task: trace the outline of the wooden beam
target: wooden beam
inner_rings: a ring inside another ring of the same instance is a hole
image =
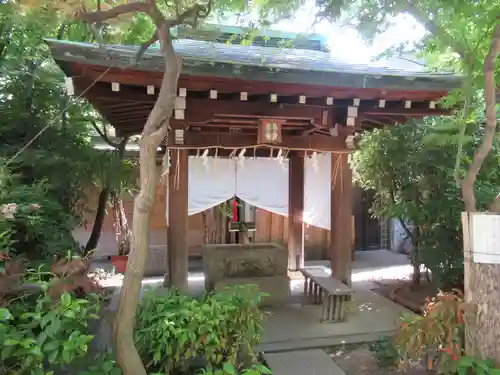
[[[188,275],[188,244],[187,240],[188,232],[188,150],[177,150],[172,152],[171,161],[171,165],[168,177],[168,225],[167,242],[168,264],[168,272],[164,279],[166,285],[175,287],[181,291],[186,292],[188,285],[187,281]]]
[[[243,102],[239,100],[223,100],[211,101],[207,99],[188,97],[186,115],[192,121],[208,121],[209,114],[224,114],[285,117],[291,118],[296,117],[313,119],[319,125],[323,119],[321,110],[329,107],[320,105],[280,103],[260,102]],[[142,86],[128,86],[122,85],[119,92],[113,92],[109,84],[96,83],[84,94],[93,102],[106,102],[108,107],[117,109],[128,101],[132,105],[144,104],[147,111],[147,105],[153,105],[157,95],[147,95]],[[405,108],[405,102],[400,100],[389,103],[387,101],[384,108],[377,107],[377,102],[361,102],[358,108],[358,114],[379,115],[397,115],[418,116],[450,114],[450,110],[435,108],[429,108],[428,103],[414,102],[411,108]],[[74,78],[76,95],[81,95],[91,82],[85,80]],[[346,108],[350,106],[345,103],[334,103],[332,108]]]
[[[360,115],[393,115],[416,116],[432,116],[445,115],[450,114],[451,111],[447,109],[443,109],[435,108],[437,109],[427,108],[405,108],[403,106],[396,108],[374,108],[360,107]]]
[[[442,109],[429,108],[428,102],[412,102],[411,108],[406,108],[403,100],[386,102],[384,108],[377,108],[378,100],[361,100],[358,107],[349,108],[346,103],[353,104],[347,100],[339,99],[331,107],[316,104],[319,99],[322,103],[324,98],[307,98],[307,104],[287,103],[269,103],[269,101],[255,101],[255,97],[247,102],[239,100],[238,93],[232,101],[230,95],[224,94],[217,100],[208,100],[208,96],[200,99],[200,93],[192,92],[185,89],[187,110],[180,116],[176,113],[178,121],[174,120],[171,124],[172,128],[189,125],[193,127],[208,128],[238,128],[242,126],[240,121],[256,121],[261,117],[272,117],[289,119],[285,125],[286,131],[293,130],[288,126],[290,119],[297,119],[297,127],[303,127],[294,133],[305,135],[326,133],[328,126],[337,121],[343,124],[349,124],[361,129],[361,119],[366,119],[375,123],[384,123],[384,117],[392,116],[403,118],[395,121],[402,122],[408,117],[417,117],[431,115],[441,115],[450,112]],[[85,94],[97,110],[116,128],[117,134],[122,135],[134,135],[140,133],[158,95],[148,95],[144,86],[120,85],[120,92],[113,92],[110,83],[96,82]],[[92,83],[83,78],[74,77],[75,93],[80,94]],[[358,112],[353,124],[352,118],[345,119],[354,108]],[[300,121],[306,121],[319,127],[314,128],[305,124],[301,126]]]
[[[324,97],[326,103],[326,98],[347,99],[358,98],[362,100],[376,100],[380,99],[391,100],[400,100],[404,99],[415,101],[438,101],[447,94],[447,90],[404,90],[381,88],[369,88],[321,86],[312,84],[307,85],[287,82],[280,83],[211,76],[193,76],[180,74],[179,87],[183,87],[189,90],[200,91],[216,90],[220,93],[231,93],[237,91],[243,91],[249,94],[267,94],[272,91],[282,95],[295,95],[299,93],[308,97]],[[119,82],[125,85],[139,85],[143,86],[152,85],[160,87],[163,73],[159,72],[142,71],[132,69],[110,68],[103,66],[76,63],[71,63],[71,75],[75,77],[84,77],[88,80],[98,80],[102,82]]]
[[[296,271],[304,267],[304,242],[303,221],[304,199],[304,158],[298,152],[292,152],[290,156],[289,169],[289,188],[288,227],[288,243],[289,259],[288,264],[289,270]]]
[[[234,148],[252,147],[257,145],[257,136],[252,134],[231,134],[184,131],[184,145],[177,145],[173,143],[174,137],[173,131],[169,131],[169,147],[174,148],[178,147],[193,148],[225,147]],[[314,136],[290,136],[284,135],[282,138],[283,142],[280,144],[263,144],[259,146],[266,147],[302,150],[312,150],[328,152],[347,152],[348,150],[345,144],[345,136],[342,134],[337,137],[313,135]]]
[[[351,217],[352,211],[352,171],[349,165],[347,154],[331,154],[332,174],[331,209],[331,216],[330,247],[329,252],[331,264],[332,276],[349,285],[351,281],[352,253],[351,255],[352,237],[352,221]]]

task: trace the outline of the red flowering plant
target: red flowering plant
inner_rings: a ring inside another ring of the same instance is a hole
[[[458,290],[451,293],[439,293],[435,298],[427,298],[423,316],[414,315],[404,317],[399,331],[395,338],[395,343],[402,354],[405,362],[411,360],[420,359],[427,357],[428,368],[432,369],[436,364],[439,373],[446,374],[452,374],[456,373],[458,363],[464,354],[465,329],[464,325],[463,312],[464,303],[463,294]]]

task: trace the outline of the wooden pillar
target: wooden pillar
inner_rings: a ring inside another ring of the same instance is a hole
[[[171,153],[171,165],[168,178],[168,227],[167,240],[168,268],[165,280],[166,285],[175,287],[182,291],[187,291],[188,265],[188,245],[187,241],[188,229],[188,150],[173,150]]]
[[[351,216],[352,210],[352,172],[348,162],[348,154],[332,154],[331,158],[332,170],[331,209],[331,218],[330,245],[329,254],[331,262],[332,276],[347,284],[350,284],[351,278],[352,248],[352,220]]]
[[[289,192],[288,227],[288,233],[289,269],[295,271],[304,266],[304,244],[303,221],[304,197],[304,158],[297,152],[291,152],[289,163]]]

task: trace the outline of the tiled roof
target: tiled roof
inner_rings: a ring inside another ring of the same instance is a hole
[[[369,65],[363,64],[353,64],[334,58],[327,52],[297,49],[237,45],[187,39],[177,39],[174,45],[177,54],[183,58],[183,73],[188,75],[232,78],[279,83],[287,83],[335,87],[346,87],[364,89],[418,90],[425,91],[448,91],[461,86],[462,77],[449,73],[429,71],[421,64],[401,59],[393,59],[384,64],[380,62]],[[136,54],[139,46],[111,45],[100,46],[91,44],[46,39],[55,60],[66,70],[66,62],[72,62],[126,69],[135,69],[154,72],[162,72],[164,68],[163,56],[157,48],[151,47],[136,65]]]
[[[175,50],[184,60],[219,63],[226,63],[234,65],[264,67],[281,70],[290,70],[345,73],[350,74],[362,74],[388,76],[417,77],[448,79],[455,82],[459,80],[458,76],[448,73],[432,72],[417,64],[408,64],[407,60],[396,65],[393,58],[392,65],[371,64],[373,65],[347,63],[333,57],[326,52],[296,49],[236,45],[194,40],[183,39],[174,41]],[[79,49],[93,50],[97,52],[116,54],[133,59],[138,48],[137,46],[114,45],[108,45],[101,47],[91,44],[52,40],[48,39],[49,44],[53,45],[81,47]],[[150,48],[144,56],[143,61],[159,59],[163,58],[157,48]],[[406,67],[401,69],[401,64],[406,62]]]

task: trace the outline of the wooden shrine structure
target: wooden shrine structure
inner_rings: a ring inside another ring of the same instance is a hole
[[[405,122],[410,118],[444,114],[437,102],[450,90],[460,85],[460,79],[454,75],[372,66],[350,65],[334,60],[324,46],[324,40],[316,36],[287,36],[292,41],[297,40],[297,48],[279,48],[279,40],[287,38],[275,31],[270,37],[258,36],[252,46],[239,45],[238,38],[228,38],[234,31],[226,32],[222,28],[215,32],[204,32],[202,40],[197,40],[196,34],[179,31],[179,38],[175,42],[175,50],[183,60],[175,111],[168,137],[168,149],[180,151],[172,152],[172,165],[179,164],[178,189],[169,189],[168,257],[177,272],[187,279],[188,155],[208,149],[210,155],[228,156],[236,150],[246,148],[251,155],[276,156],[280,149],[289,159],[289,204],[288,229],[289,269],[296,270],[303,264],[303,233],[302,216],[304,197],[304,156],[316,152],[331,153],[332,167],[330,256],[333,276],[347,283],[350,279],[352,238],[351,215],[352,175],[348,162],[349,154],[355,146],[355,135],[374,128]],[[118,137],[140,134],[155,101],[162,78],[163,57],[153,46],[136,65],[135,58],[138,47],[117,45],[101,46],[64,41],[46,40],[55,60],[67,76],[73,78],[71,87],[75,94],[84,96],[114,127]],[[171,177],[169,188],[175,183]]]

